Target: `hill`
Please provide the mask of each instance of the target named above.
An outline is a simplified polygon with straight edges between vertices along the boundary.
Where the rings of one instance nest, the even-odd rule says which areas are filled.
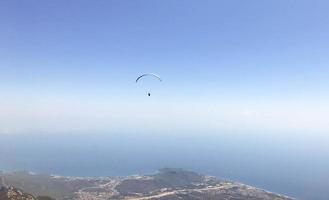
[[[259,200],[263,199],[268,200],[291,200],[292,198],[277,194],[236,182],[224,180],[219,180],[213,177],[203,175],[193,172],[181,169],[165,168],[154,174],[148,175],[139,175],[124,177],[108,177],[90,178],[68,177],[35,174],[27,172],[22,172],[0,173],[3,180],[3,184],[10,185],[20,188],[32,195],[25,194],[19,190],[11,188],[12,193],[22,194],[25,198],[17,199],[8,199],[10,200],[49,200],[49,196],[59,200],[106,200],[110,199],[145,200],[173,200],[177,199],[184,200],[214,200],[218,199],[225,200]],[[44,197],[39,196],[37,199],[32,196],[44,195]]]
[[[38,200],[31,195],[26,193],[18,189],[11,186],[12,187],[1,187],[0,190],[0,199],[3,200]]]

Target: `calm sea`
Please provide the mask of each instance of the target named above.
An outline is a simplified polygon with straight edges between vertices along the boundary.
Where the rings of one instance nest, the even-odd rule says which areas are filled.
[[[26,170],[45,173],[73,176],[115,176],[152,173],[162,167],[176,167],[188,169],[201,173],[238,181],[272,191],[303,199],[318,199],[329,200],[329,136],[317,134],[307,134],[289,133],[285,134],[263,133],[252,134],[248,133],[220,133],[212,134],[200,132],[196,133],[158,134],[160,133],[148,134],[132,133],[128,134],[114,133],[64,134],[44,134],[0,135],[0,169],[7,170]]]

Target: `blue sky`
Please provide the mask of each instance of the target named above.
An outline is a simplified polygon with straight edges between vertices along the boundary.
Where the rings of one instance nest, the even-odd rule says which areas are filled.
[[[325,1],[288,0],[266,1],[218,1],[174,0],[162,1],[158,0],[128,1],[45,1],[39,0],[25,1],[8,1],[0,1],[0,75],[1,81],[0,88],[2,96],[0,100],[0,131],[4,133],[33,131],[102,130],[118,130],[145,129],[164,131],[185,129],[236,130],[282,130],[329,131],[329,107],[328,102],[329,76],[329,3]],[[145,88],[134,83],[135,78],[143,72],[153,72],[161,75],[164,80],[162,84],[155,83],[152,97],[147,99]]]

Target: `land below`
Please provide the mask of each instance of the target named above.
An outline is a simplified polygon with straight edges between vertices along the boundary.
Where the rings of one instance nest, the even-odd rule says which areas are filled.
[[[34,199],[82,200],[117,200],[121,199],[130,200],[185,200],[213,200],[218,199],[229,200],[289,200],[293,198],[260,189],[237,182],[225,180],[221,180],[211,176],[207,176],[181,169],[164,168],[154,174],[148,175],[137,175],[125,177],[100,177],[96,178],[76,177],[69,177],[41,174],[37,174],[24,171],[22,172],[0,172],[2,190],[4,195],[5,191],[25,191],[19,192],[32,199],[32,197],[39,197]]]

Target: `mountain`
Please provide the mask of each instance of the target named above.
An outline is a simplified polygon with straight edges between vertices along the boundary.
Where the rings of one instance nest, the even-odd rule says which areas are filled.
[[[59,200],[111,200],[125,199],[128,200],[193,200],[258,200],[292,200],[292,198],[277,194],[236,182],[225,180],[220,180],[216,178],[181,169],[165,168],[154,174],[148,175],[139,175],[124,177],[106,177],[92,178],[70,177],[56,176],[36,174],[25,172],[0,173],[3,178],[3,182],[8,185],[13,185],[22,189],[27,192],[36,196],[39,195],[50,196]],[[39,197],[38,200],[48,200],[50,197]],[[28,195],[28,200],[35,200],[32,195]],[[15,192],[17,193],[24,194],[23,192]],[[21,198],[16,200],[26,200]]]
[[[0,200],[37,200],[32,195],[24,193],[24,192],[18,189],[11,186],[12,187],[1,187],[0,190]]]

